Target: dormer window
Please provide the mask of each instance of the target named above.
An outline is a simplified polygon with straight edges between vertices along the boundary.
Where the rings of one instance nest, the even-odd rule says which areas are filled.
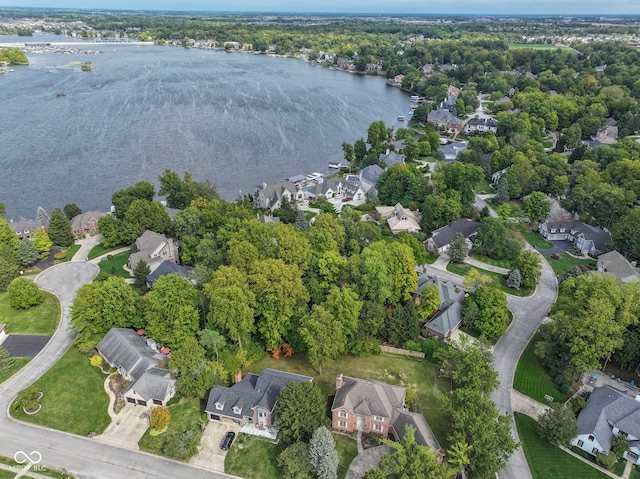
[[[215,408],[218,410],[223,410],[224,406],[224,403],[216,402],[215,404]]]
[[[242,408],[238,407],[239,406],[234,406],[233,408],[233,412],[236,414],[241,414]]]

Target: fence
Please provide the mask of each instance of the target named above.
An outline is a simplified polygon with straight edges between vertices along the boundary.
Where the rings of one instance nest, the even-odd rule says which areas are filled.
[[[395,354],[408,356],[415,357],[423,359],[425,358],[425,353],[419,352],[388,346],[380,346],[380,349],[384,352]]]

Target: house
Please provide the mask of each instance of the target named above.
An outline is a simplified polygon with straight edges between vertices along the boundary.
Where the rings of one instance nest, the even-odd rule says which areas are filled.
[[[462,90],[452,85],[449,85],[448,88],[448,94],[449,96],[457,98],[462,92]]]
[[[470,134],[489,131],[496,133],[498,126],[498,122],[492,118],[480,118],[470,120],[465,126],[465,133]]]
[[[470,250],[472,247],[472,238],[476,235],[481,223],[469,219],[463,218],[455,221],[450,225],[442,227],[434,231],[431,237],[426,242],[428,250],[434,253],[441,254],[446,252],[453,237],[457,233],[461,233],[465,239],[468,247]]]
[[[622,255],[615,250],[598,256],[597,265],[597,271],[607,273],[624,283],[640,282],[640,271],[636,266],[636,262],[630,262]]]
[[[427,117],[427,122],[434,124],[437,128],[441,128],[451,133],[461,132],[464,126],[463,121],[454,116],[450,111],[446,110],[437,110],[429,113]]]
[[[434,69],[434,65],[431,63],[427,63],[421,67],[422,72],[423,70],[424,75],[428,77],[429,76],[433,73]]]
[[[624,453],[625,458],[632,461],[636,464],[640,464],[640,396],[628,394],[608,386],[595,387],[585,406],[581,411],[577,419],[578,436],[572,440],[571,444],[594,456],[599,453],[608,455],[612,448],[614,436],[622,434],[628,438],[630,447],[628,452]]]
[[[599,128],[596,135],[591,139],[598,142],[602,145],[611,145],[617,143],[618,131],[618,126],[615,124],[610,124],[609,123]]]
[[[216,386],[210,392],[205,410],[211,420],[220,421],[231,421],[242,426],[252,425],[259,429],[270,428],[274,425],[273,412],[281,391],[286,386],[292,382],[308,382],[313,381],[311,377],[269,369],[265,369],[258,375],[250,373],[241,379],[237,377],[237,383],[230,387]]]
[[[31,238],[37,229],[42,229],[47,230],[49,222],[48,218],[38,219],[29,219],[21,217],[15,220],[11,218],[8,222],[9,227],[11,228],[19,239]]]
[[[464,302],[465,294],[464,290],[458,290],[454,284],[436,277],[430,277],[424,274],[420,274],[418,281],[418,287],[414,293],[414,297],[421,297],[424,288],[437,287],[440,299],[440,304],[437,312],[425,325],[427,332],[431,335],[441,338],[450,338],[452,333],[458,329],[463,320],[462,307]]]
[[[132,254],[129,258],[128,266],[132,269],[137,265],[140,260],[146,262],[152,273],[164,261],[176,263],[178,259],[177,250],[172,238],[168,238],[163,234],[156,233],[147,229],[136,241],[137,252]]]
[[[419,224],[420,218],[420,214],[405,208],[399,203],[392,207],[386,206],[376,207],[376,212],[381,218],[386,220],[393,234],[397,234],[401,232],[406,232],[413,233],[422,230]]]
[[[361,170],[358,175],[360,180],[361,187],[366,194],[370,189],[375,188],[378,178],[384,171],[379,165],[373,164],[375,165],[370,165]]]
[[[253,195],[254,207],[262,209],[268,209],[272,211],[280,208],[283,199],[299,202],[304,200],[304,193],[301,188],[290,181],[285,181],[269,185],[264,183],[257,188]]]
[[[102,217],[106,215],[106,213],[92,211],[76,215],[71,221],[71,228],[74,236],[79,237],[83,236],[87,234],[92,235],[98,233],[98,220]]]
[[[152,405],[165,405],[175,393],[175,379],[171,378],[168,370],[161,368],[162,363],[165,363],[168,357],[168,348],[162,350],[152,339],[146,338],[129,328],[111,328],[96,347],[99,355],[112,367],[116,368],[126,381],[130,383],[123,395],[127,403],[145,406]]]
[[[387,148],[386,153],[379,154],[379,158],[386,166],[388,168],[393,165],[398,164],[404,164],[404,159],[405,159],[404,155],[399,153],[393,152],[388,149]]]
[[[455,142],[443,145],[437,149],[439,153],[440,152],[444,160],[451,163],[456,160],[459,154],[463,151],[467,149],[468,145],[468,141],[462,141],[458,142]]]
[[[364,199],[365,194],[360,185],[354,182],[344,180],[338,177],[334,177],[318,183],[309,190],[309,196],[315,197],[319,196],[323,196],[326,198],[351,198],[355,200],[359,200]]]
[[[544,238],[551,241],[568,240],[584,254],[588,254],[595,256],[599,254],[603,247],[611,238],[610,233],[606,230],[577,221],[563,222],[551,222],[547,221],[539,226],[539,231]]]
[[[280,222],[280,218],[276,216],[260,215],[259,214],[258,218],[260,222],[264,224],[271,223],[276,223]]]
[[[176,264],[169,261],[163,261],[153,272],[146,276],[146,284],[148,288],[152,288],[154,284],[160,277],[165,276],[171,274],[178,274],[181,276],[188,278],[189,272],[193,269],[191,266],[181,265]]]
[[[339,374],[336,379],[336,393],[331,407],[332,415],[332,429],[345,433],[361,432],[365,434],[372,433],[382,436],[390,435],[396,440],[401,440],[405,433],[405,427],[410,424],[414,426],[416,443],[427,446],[440,453],[441,447],[424,418],[421,414],[409,412],[404,408],[406,392],[404,387],[389,385],[379,381],[349,377]]]

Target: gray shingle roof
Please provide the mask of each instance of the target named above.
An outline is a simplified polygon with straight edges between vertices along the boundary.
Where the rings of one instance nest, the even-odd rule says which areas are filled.
[[[169,371],[163,369],[151,368],[142,374],[139,379],[130,385],[125,392],[125,394],[131,390],[149,402],[155,399],[164,401],[169,395],[177,380],[170,377]]]
[[[91,211],[77,215],[72,219],[71,224],[71,229],[75,234],[76,231],[82,233],[85,228],[91,229],[97,227],[97,222],[101,217],[106,216],[106,213],[95,211]]]
[[[415,430],[414,436],[417,444],[429,447],[436,451],[441,451],[441,447],[437,439],[422,414],[408,411],[397,411],[391,425],[400,441],[405,436],[406,428],[409,425],[413,426]]]
[[[633,281],[640,280],[640,274],[637,268],[632,264],[620,253],[615,250],[598,256],[598,270],[603,270],[620,280]]]
[[[387,153],[383,153],[379,154],[379,160],[383,160],[387,168],[393,165],[398,164],[404,164],[404,155],[399,153],[391,152]]]
[[[112,366],[120,369],[135,379],[140,378],[144,372],[158,364],[165,359],[165,356],[152,350],[147,344],[145,340],[137,334],[134,330],[127,328],[112,328],[103,338],[96,347],[100,355]]]
[[[337,177],[334,177],[317,184],[311,189],[309,193],[314,196],[325,195],[330,188],[335,193],[339,187],[342,189],[344,195],[352,197],[356,195],[360,186]]]
[[[367,379],[365,380],[343,376],[343,384],[336,392],[332,407],[332,411],[343,407],[354,413],[367,416],[379,416],[388,418],[392,418],[395,409],[402,409],[406,391],[405,387],[393,386],[377,381]]]
[[[361,172],[361,177],[362,181],[365,181],[372,185],[375,185],[380,175],[384,171],[379,165],[375,164],[374,165],[370,165],[364,168]]]
[[[449,244],[453,238],[454,235],[459,232],[462,233],[465,239],[477,233],[481,223],[472,220],[463,218],[455,221],[450,225],[441,228],[434,231],[432,235],[432,239],[435,245],[439,248]]]
[[[153,272],[147,275],[146,279],[147,283],[151,286],[162,276],[170,274],[178,274],[184,277],[188,277],[189,272],[193,269],[192,267],[183,265],[178,265],[174,263],[167,261],[163,261]]]

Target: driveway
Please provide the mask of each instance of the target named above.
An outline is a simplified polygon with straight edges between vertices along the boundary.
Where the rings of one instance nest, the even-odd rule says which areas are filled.
[[[44,347],[48,342],[52,336],[32,335],[20,335],[10,334],[5,340],[2,345],[13,357],[19,357],[34,358]]]
[[[569,241],[566,240],[562,241],[551,241],[553,247],[549,249],[538,249],[536,248],[538,252],[546,258],[554,254],[559,254],[568,251],[572,251],[573,245]]]
[[[383,445],[364,450],[364,451],[357,455],[352,462],[345,476],[345,479],[362,479],[367,471],[377,468],[381,457],[386,454],[390,454],[395,451],[391,446]]]
[[[138,443],[149,426],[149,419],[150,411],[148,407],[137,406],[127,403],[123,409],[113,418],[111,423],[101,435],[95,437],[94,440],[107,444],[109,444],[135,451],[139,450]]]
[[[190,464],[207,470],[219,472],[224,472],[224,464],[225,458],[227,451],[220,450],[220,445],[227,432],[232,431],[236,433],[236,438],[232,447],[238,447],[237,442],[240,431],[240,426],[232,423],[227,423],[210,420],[203,433],[200,444],[198,448],[198,454],[189,461]]]

